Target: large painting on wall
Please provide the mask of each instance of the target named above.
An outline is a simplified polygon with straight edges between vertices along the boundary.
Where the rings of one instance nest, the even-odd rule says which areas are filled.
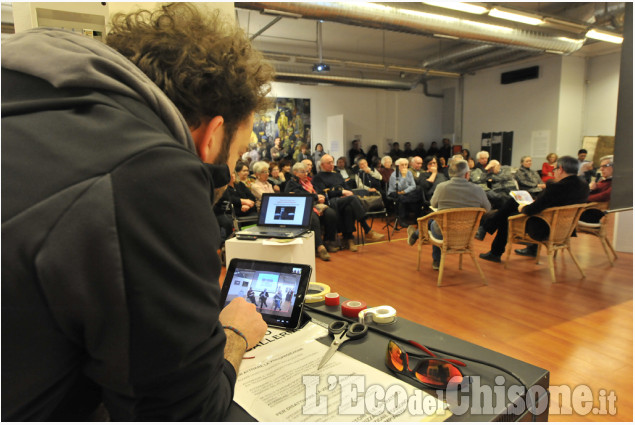
[[[304,145],[309,153],[311,150],[310,99],[284,98],[275,98],[272,103],[275,106],[264,113],[255,115],[250,149],[257,147],[260,159],[265,160],[297,159],[298,154]],[[276,144],[278,138],[280,139],[278,149],[273,151],[275,157],[278,150],[280,157],[272,158],[271,150]]]

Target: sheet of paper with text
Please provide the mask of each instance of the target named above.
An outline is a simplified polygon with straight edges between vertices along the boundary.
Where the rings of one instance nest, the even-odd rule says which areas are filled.
[[[316,340],[327,335],[327,329],[312,322],[300,330],[293,332],[269,329],[262,343],[245,355],[254,359],[244,359],[239,371],[235,391],[234,400],[259,422],[335,422],[442,421],[452,416],[447,404],[435,397],[400,380],[389,374],[365,364],[338,351],[321,370],[316,368],[329,347]]]

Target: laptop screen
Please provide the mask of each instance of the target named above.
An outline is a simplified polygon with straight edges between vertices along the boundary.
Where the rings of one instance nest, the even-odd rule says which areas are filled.
[[[263,194],[260,215],[258,224],[262,226],[297,227],[309,228],[310,216],[312,210],[313,198],[310,194],[268,194]]]

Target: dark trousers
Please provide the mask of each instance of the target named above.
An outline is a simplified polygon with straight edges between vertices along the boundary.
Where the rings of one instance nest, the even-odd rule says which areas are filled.
[[[337,227],[337,214],[334,209],[329,207],[323,211],[323,215],[319,216],[314,212],[311,213],[310,229],[314,232],[315,245],[316,251],[319,246],[323,245],[323,241],[321,229],[321,226],[324,225],[325,232],[324,236],[324,240],[330,241],[334,241],[335,239]]]
[[[330,200],[330,207],[336,209],[338,216],[338,228],[342,233],[344,238],[348,239],[352,238],[352,235],[355,230],[355,221],[363,221],[366,212],[360,200],[355,196],[349,196],[345,197],[341,197]]]
[[[518,204],[511,196],[494,215],[483,224],[488,233],[494,233],[496,230],[496,235],[491,245],[491,253],[498,256],[502,255],[505,251],[508,235],[508,217],[518,214]],[[525,230],[529,236],[538,241],[547,239],[549,236],[549,228],[545,221],[538,217],[530,217],[527,221]]]

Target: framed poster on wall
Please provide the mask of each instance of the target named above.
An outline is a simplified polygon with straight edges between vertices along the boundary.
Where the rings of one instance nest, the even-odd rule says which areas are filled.
[[[310,108],[310,99],[288,98],[276,98],[271,100],[274,107],[261,114],[255,114],[250,146],[250,150],[257,149],[261,160],[269,160],[296,159],[302,146],[306,146],[307,152],[311,152],[311,131]],[[280,138],[279,146],[280,156],[276,158],[272,157],[271,150],[274,146],[277,138]]]

